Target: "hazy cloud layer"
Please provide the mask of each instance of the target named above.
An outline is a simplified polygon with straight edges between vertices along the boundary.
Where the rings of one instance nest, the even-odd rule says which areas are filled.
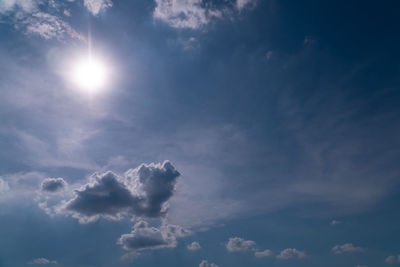
[[[253,241],[249,240],[245,240],[241,238],[237,237],[233,237],[235,238],[230,238],[227,244],[226,245],[227,250],[231,252],[247,251],[250,247],[255,245],[256,243]]]
[[[89,178],[89,182],[80,189],[75,191],[75,197],[67,202],[60,211],[71,214],[82,222],[90,222],[96,220],[101,216],[107,218],[118,219],[127,214],[134,216],[155,217],[159,217],[165,215],[167,208],[167,202],[174,192],[176,179],[181,175],[168,160],[161,164],[143,164],[136,168],[127,171],[124,175],[120,176],[112,172],[108,172],[100,174],[94,174]]]

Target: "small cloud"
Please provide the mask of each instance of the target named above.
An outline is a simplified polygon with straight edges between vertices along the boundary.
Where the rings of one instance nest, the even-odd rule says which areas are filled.
[[[336,220],[332,220],[330,224],[331,226],[335,226],[342,223],[341,222],[341,221]]]
[[[285,259],[283,260],[294,258],[300,258],[298,259],[304,258],[306,257],[306,253],[298,250],[295,248],[288,248],[283,250],[282,250],[279,255],[275,256],[279,259]]]
[[[331,251],[336,254],[350,253],[361,252],[363,251],[363,248],[359,247],[355,247],[354,245],[350,243],[348,243],[341,245],[337,245],[333,247]]]
[[[263,251],[257,251],[254,253],[255,257],[259,258],[272,256],[272,251],[268,249],[267,249]]]
[[[357,267],[366,267],[368,266],[362,265],[357,265]]]
[[[208,261],[204,260],[199,264],[199,267],[217,267],[219,266],[213,263],[208,263]]]
[[[249,240],[245,240],[241,238],[237,237],[233,237],[235,238],[230,238],[227,244],[226,245],[227,250],[231,252],[235,252],[246,251],[252,246],[254,246],[256,243],[253,241]]]
[[[41,184],[41,191],[45,192],[54,193],[63,190],[67,185],[66,181],[62,178],[45,178]]]
[[[110,0],[84,0],[84,4],[85,6],[88,10],[91,13],[95,16],[107,9],[113,6],[113,2]]]
[[[187,246],[187,249],[193,251],[195,251],[201,249],[201,247],[199,243],[197,242],[193,242]]]
[[[29,264],[56,264],[58,263],[54,260],[50,260],[46,258],[38,258],[33,260],[29,262],[27,263]]]
[[[389,264],[400,263],[400,255],[395,256],[391,255],[392,256],[388,256],[385,260],[385,262]]]
[[[247,7],[254,7],[256,4],[257,0],[237,0],[236,3],[236,8],[240,11]]]
[[[144,250],[154,250],[164,248],[173,248],[177,246],[177,238],[183,237],[189,235],[191,232],[179,226],[175,225],[163,225],[159,228],[154,227],[150,227],[147,222],[141,220],[134,225],[131,233],[122,235],[119,239],[117,243],[121,245],[126,250],[132,252],[137,256],[140,252]]]
[[[314,45],[317,41],[311,37],[310,36],[306,36],[303,42],[304,45]]]
[[[273,55],[273,51],[269,50],[271,51],[268,51],[265,55],[265,56],[267,60],[267,61],[271,60]]]
[[[0,195],[8,191],[9,191],[9,187],[8,182],[4,181],[1,177],[0,179]]]

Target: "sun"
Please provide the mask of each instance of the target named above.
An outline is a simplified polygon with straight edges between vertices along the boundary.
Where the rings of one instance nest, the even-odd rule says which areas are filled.
[[[99,90],[105,86],[107,79],[107,69],[104,63],[97,59],[92,56],[88,56],[77,61],[73,68],[72,75],[72,79],[75,84],[82,90],[91,93],[93,93]]]

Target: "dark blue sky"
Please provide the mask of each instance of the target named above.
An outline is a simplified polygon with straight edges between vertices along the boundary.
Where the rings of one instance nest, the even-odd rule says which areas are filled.
[[[370,267],[400,265],[400,241],[398,206],[400,202],[400,107],[400,51],[400,4],[396,1],[181,0],[72,0],[67,1],[17,0],[0,0],[0,266],[158,266],[241,267],[245,266]],[[82,61],[87,59],[89,52],[99,63],[93,74],[82,69]],[[82,85],[75,75],[92,78],[91,82],[106,81],[98,88]],[[105,72],[97,71],[103,65]]]

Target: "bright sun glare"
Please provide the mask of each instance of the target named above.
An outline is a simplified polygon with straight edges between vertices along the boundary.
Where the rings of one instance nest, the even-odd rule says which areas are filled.
[[[103,63],[97,59],[92,57],[91,55],[86,58],[82,59],[74,66],[73,71],[73,80],[80,89],[87,91],[91,93],[99,90],[105,85],[107,73],[107,69]]]

